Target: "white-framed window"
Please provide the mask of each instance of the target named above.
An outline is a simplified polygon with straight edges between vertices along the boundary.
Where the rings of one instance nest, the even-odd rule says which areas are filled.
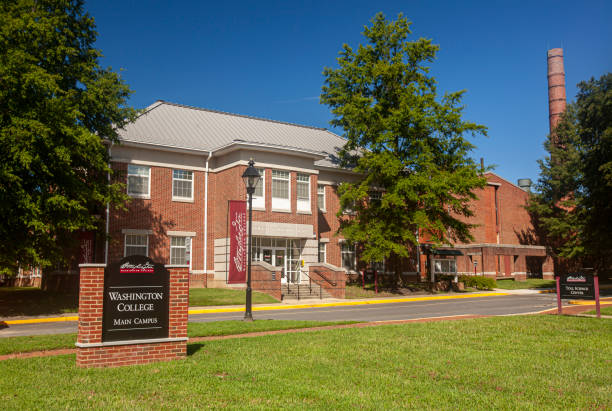
[[[172,200],[193,200],[193,172],[185,170],[178,170],[174,169],[172,177]]]
[[[323,243],[319,242],[318,247],[318,262],[326,263],[326,243]]]
[[[310,175],[298,173],[296,177],[297,211],[304,211],[308,212],[311,211],[310,198]]]
[[[148,235],[134,234],[126,234],[125,238],[124,257],[135,255],[141,255],[148,256]]]
[[[456,259],[434,259],[434,273],[438,273],[442,274],[446,273],[453,274],[457,273],[456,264]]]
[[[341,244],[341,253],[342,267],[349,271],[356,271],[356,258],[355,245],[348,242],[344,240]]]
[[[190,258],[191,238],[189,237],[172,236],[170,239],[170,265],[190,265]]]
[[[150,198],[150,179],[151,171],[150,167],[128,164],[127,183],[127,194],[134,197],[146,198]]]
[[[291,210],[290,193],[290,173],[286,171],[276,170],[272,170],[272,209],[283,210]]]
[[[317,199],[318,209],[322,211],[326,211],[325,204],[325,185],[319,184],[317,186]]]
[[[252,200],[254,209],[265,209],[265,169],[261,168],[256,168],[260,175],[260,178],[256,186],[254,191]]]

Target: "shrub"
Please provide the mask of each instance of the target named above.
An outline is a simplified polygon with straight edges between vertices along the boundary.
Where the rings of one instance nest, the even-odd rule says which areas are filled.
[[[464,275],[460,276],[459,281],[464,283],[466,287],[472,287],[481,290],[491,290],[497,287],[497,283],[496,283],[495,279],[490,278],[482,276],[471,276]]]

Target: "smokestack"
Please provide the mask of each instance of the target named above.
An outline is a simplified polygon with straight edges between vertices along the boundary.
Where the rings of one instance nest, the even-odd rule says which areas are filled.
[[[548,67],[548,85],[549,107],[549,123],[551,136],[552,136],[556,127],[560,121],[562,115],[566,108],[565,71],[564,73],[563,52],[563,48],[556,48],[548,51],[547,55]]]

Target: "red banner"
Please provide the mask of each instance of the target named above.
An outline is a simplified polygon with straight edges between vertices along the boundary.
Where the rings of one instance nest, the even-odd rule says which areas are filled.
[[[247,235],[246,201],[229,201],[229,208],[230,236],[230,255],[228,279],[228,283],[233,284],[246,282],[247,257],[246,241]]]

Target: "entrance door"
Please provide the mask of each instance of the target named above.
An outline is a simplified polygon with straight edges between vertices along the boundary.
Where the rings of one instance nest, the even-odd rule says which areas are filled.
[[[262,260],[276,267],[280,267],[282,271],[281,272],[281,282],[286,284],[287,280],[286,273],[286,250],[283,248],[279,248],[272,247],[268,248],[262,248]]]

